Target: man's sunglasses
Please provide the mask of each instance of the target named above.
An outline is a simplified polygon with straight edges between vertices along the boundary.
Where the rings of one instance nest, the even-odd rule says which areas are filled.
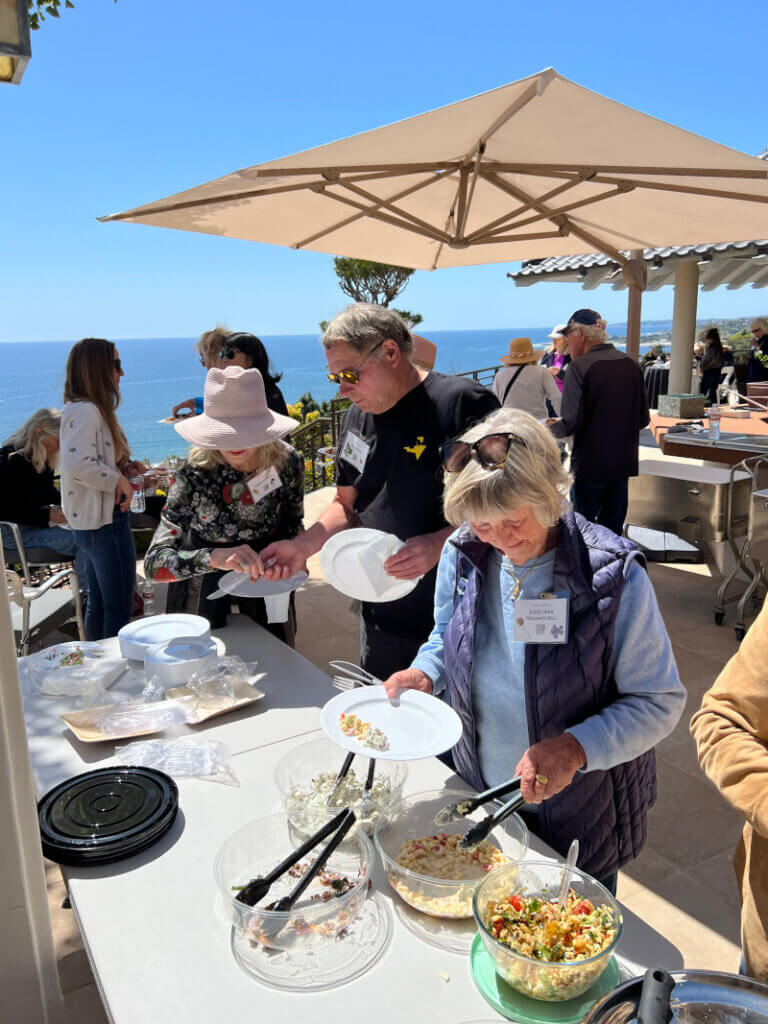
[[[444,469],[450,473],[459,473],[467,466],[473,456],[477,459],[482,468],[489,471],[498,469],[503,467],[512,444],[526,445],[523,439],[513,433],[498,433],[485,436],[472,443],[461,441],[451,441],[442,446],[442,458]]]
[[[338,384],[342,382],[350,384],[357,384],[360,378],[359,373],[362,367],[367,360],[387,339],[383,339],[369,351],[355,369],[351,370],[343,370],[338,373],[328,373],[327,378],[331,383]]]
[[[113,363],[115,368],[117,372],[122,372],[122,364],[120,358],[114,358]]]

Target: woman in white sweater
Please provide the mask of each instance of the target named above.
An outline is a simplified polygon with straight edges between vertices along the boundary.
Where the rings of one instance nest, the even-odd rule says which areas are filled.
[[[136,573],[136,556],[129,520],[129,509],[133,491],[126,475],[143,468],[131,461],[127,441],[115,413],[120,401],[120,379],[123,373],[117,347],[107,340],[88,338],[76,343],[68,356],[61,428],[60,466],[62,506],[86,565],[88,595],[85,619],[87,640],[97,640],[114,635],[131,619]]]

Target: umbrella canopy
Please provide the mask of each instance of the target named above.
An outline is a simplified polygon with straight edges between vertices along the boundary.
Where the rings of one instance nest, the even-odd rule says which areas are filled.
[[[585,89],[549,69],[494,90],[379,129],[241,170],[192,189],[101,220],[121,220],[239,238],[426,269],[595,252],[604,252],[625,267],[628,261],[618,250],[639,250],[649,246],[695,244],[768,235],[768,172],[764,162],[663,122]]]

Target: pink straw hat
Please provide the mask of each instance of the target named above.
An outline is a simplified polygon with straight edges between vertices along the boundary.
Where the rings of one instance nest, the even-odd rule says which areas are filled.
[[[237,450],[269,444],[289,434],[300,425],[293,418],[274,413],[267,406],[262,375],[255,369],[244,369],[238,366],[229,366],[223,369],[211,369],[207,374],[204,395],[204,410],[202,414],[190,417],[174,425],[179,434],[194,445],[205,448],[224,450]]]

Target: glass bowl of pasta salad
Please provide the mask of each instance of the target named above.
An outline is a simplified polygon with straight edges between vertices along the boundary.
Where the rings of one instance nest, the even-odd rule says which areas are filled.
[[[563,867],[560,861],[529,861],[521,864],[511,864],[493,872],[476,888],[473,899],[473,911],[483,943],[494,962],[498,974],[515,990],[532,998],[545,1001],[564,1001],[581,995],[602,976],[618,944],[623,929],[620,905],[607,889],[589,875],[574,868],[565,907],[561,912],[558,903]]]

